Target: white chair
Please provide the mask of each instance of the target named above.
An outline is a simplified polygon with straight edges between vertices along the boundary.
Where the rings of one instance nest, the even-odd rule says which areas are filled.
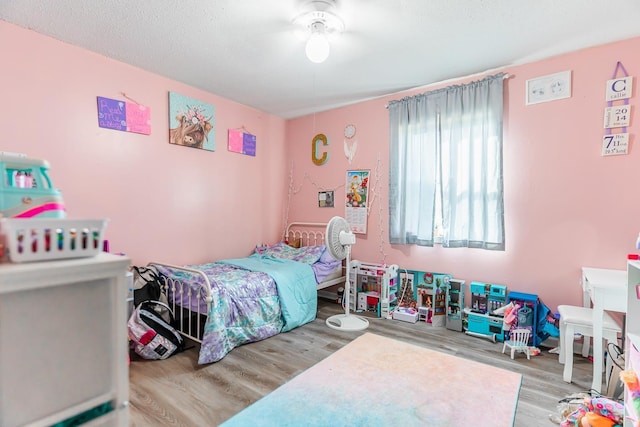
[[[588,358],[590,339],[593,335],[593,309],[586,307],[566,305],[559,305],[558,310],[560,315],[559,362],[564,363],[563,380],[571,384],[573,360],[573,346],[575,334],[579,334],[583,336],[582,356]],[[621,328],[609,314],[605,312],[603,320],[603,338],[610,342],[617,343],[618,338],[618,334],[622,332]],[[605,355],[594,355],[592,356],[601,358]]]
[[[511,348],[511,359],[513,359],[516,351],[524,353],[527,355],[527,359],[530,359],[530,352],[529,341],[531,330],[529,329],[520,328],[511,330],[509,334],[511,339],[504,341],[502,353],[505,353],[506,348]]]

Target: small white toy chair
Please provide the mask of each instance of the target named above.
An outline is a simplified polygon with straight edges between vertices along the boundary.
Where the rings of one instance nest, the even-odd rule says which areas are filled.
[[[504,341],[502,353],[504,354],[506,349],[509,348],[511,349],[511,359],[513,359],[516,351],[524,353],[527,355],[527,359],[531,359],[530,358],[529,344],[528,344],[531,332],[532,331],[528,329],[521,328],[517,329],[510,330],[510,339]]]
[[[558,312],[560,313],[559,362],[564,363],[563,380],[568,383],[572,383],[573,350],[573,346],[575,334],[581,334],[583,338],[582,356],[586,358],[589,354],[590,337],[593,337],[593,309],[579,306],[563,305],[558,305]],[[603,338],[608,342],[617,342],[618,336],[622,331],[621,328],[609,314],[605,312],[603,319]],[[603,357],[603,355],[594,355],[594,357]]]

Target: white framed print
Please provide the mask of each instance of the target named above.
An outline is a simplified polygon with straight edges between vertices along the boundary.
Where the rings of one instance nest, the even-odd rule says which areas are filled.
[[[566,71],[531,79],[526,81],[526,105],[530,105],[545,102],[571,97],[571,70]]]

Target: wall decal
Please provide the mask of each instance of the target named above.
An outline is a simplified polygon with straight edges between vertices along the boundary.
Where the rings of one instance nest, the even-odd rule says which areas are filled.
[[[171,144],[179,145],[211,151],[215,151],[215,131],[211,132],[214,128],[214,106],[173,92],[169,92],[169,119],[170,123],[169,140]]]
[[[140,104],[102,97],[97,96],[98,121],[99,127],[115,130],[151,135],[150,112],[150,108]]]

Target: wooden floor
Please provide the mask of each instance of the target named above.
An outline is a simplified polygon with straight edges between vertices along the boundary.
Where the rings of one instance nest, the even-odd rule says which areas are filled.
[[[369,329],[361,332],[341,332],[328,328],[325,324],[326,317],[342,312],[338,304],[320,300],[317,320],[306,325],[263,341],[242,346],[233,350],[222,360],[216,363],[202,366],[197,364],[197,347],[162,361],[132,360],[130,367],[130,408],[131,426],[216,426],[334,352],[365,332],[374,333],[460,357],[521,373],[523,377],[515,421],[515,427],[554,426],[549,416],[558,414],[558,400],[572,393],[589,390],[591,383],[591,363],[579,355],[574,357],[573,384],[562,382],[562,366],[558,362],[556,354],[549,353],[547,348],[541,348],[541,354],[528,360],[521,353],[513,360],[502,352],[502,344],[422,323],[414,324],[391,320],[371,319]],[[490,417],[489,412],[478,416]]]

